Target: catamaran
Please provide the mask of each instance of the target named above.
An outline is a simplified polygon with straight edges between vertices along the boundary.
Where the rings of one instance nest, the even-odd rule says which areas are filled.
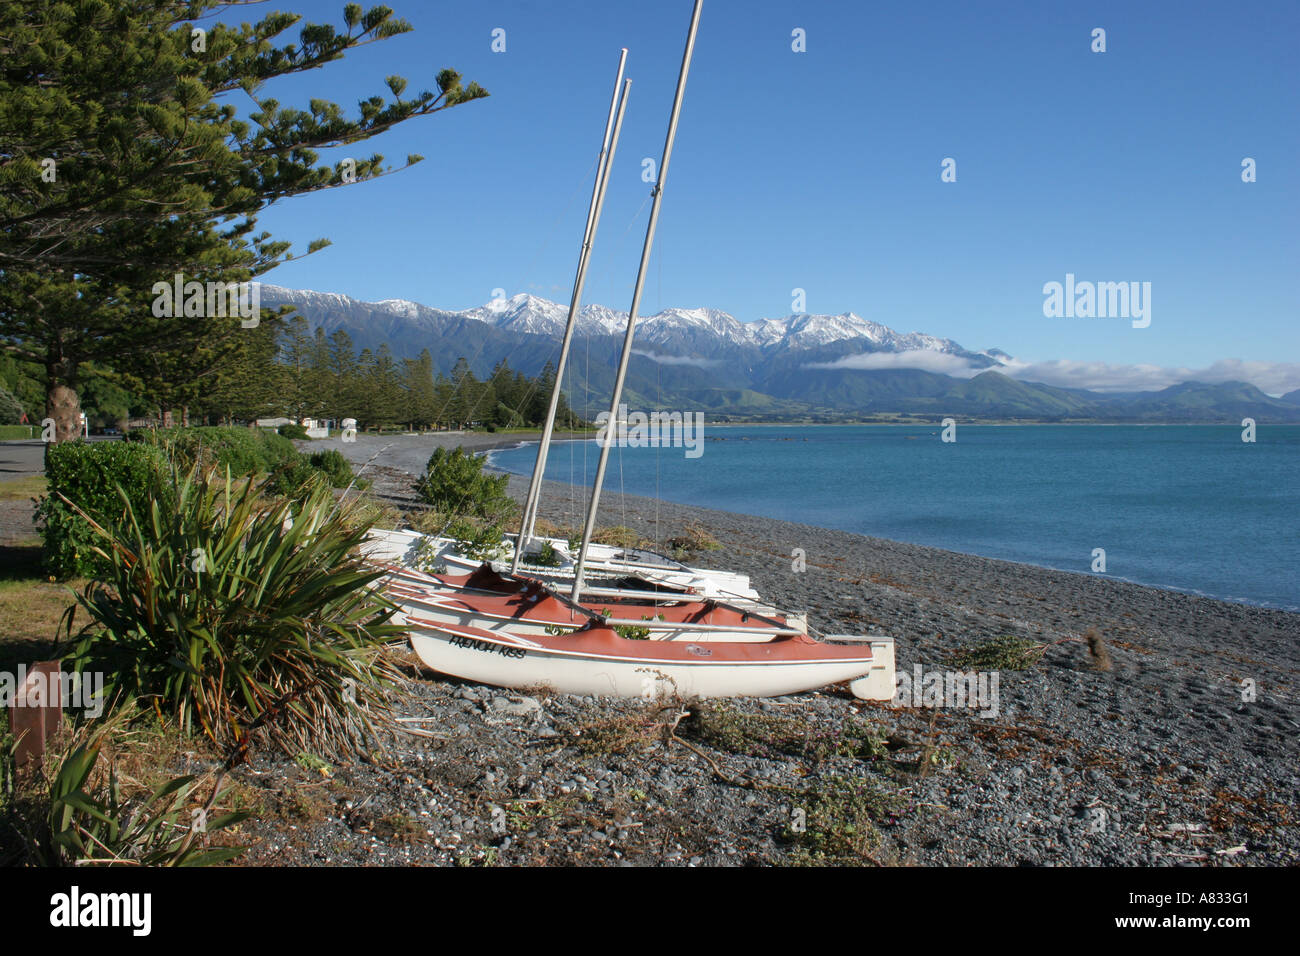
[[[789,635],[762,642],[723,643],[629,640],[609,626],[593,623],[568,634],[523,636],[512,633],[429,621],[413,615],[406,618],[413,650],[424,664],[434,670],[484,684],[517,688],[544,685],[559,693],[651,698],[676,695],[685,698],[789,695],[847,681],[852,694],[864,700],[889,700],[895,694],[893,640],[877,637],[858,643],[832,644],[802,635]]]
[[[688,595],[722,600],[744,605],[761,614],[766,609],[747,575],[728,571],[694,568],[649,550],[592,544],[589,549],[582,600],[624,596],[634,597],[657,593],[673,596]],[[423,535],[415,531],[371,529],[364,551],[373,562],[417,568],[441,566],[453,574],[472,573],[485,559],[464,554],[464,545],[456,539]],[[549,564],[532,561],[512,562],[510,572],[568,587],[574,579],[577,558],[567,539],[533,538],[533,543],[549,547]],[[513,542],[507,537],[499,550],[508,555],[513,549]],[[495,569],[505,572],[506,560],[490,559]]]
[[[599,604],[579,604],[554,591],[541,581],[500,577],[487,565],[465,578],[478,586],[443,590],[440,576],[417,576],[399,569],[391,572],[383,587],[405,612],[429,620],[527,635],[571,631],[592,621],[608,624],[623,632],[641,634],[647,640],[758,641],[807,631],[805,620],[792,621],[779,614],[769,617],[717,601],[626,599],[613,600]]]
[[[670,693],[686,697],[785,695],[847,680],[854,695],[868,699],[891,699],[894,692],[894,647],[891,637],[830,636],[818,641],[788,618],[702,601],[663,602],[662,594],[639,606],[625,596],[617,606],[597,612],[591,605],[586,578],[588,570],[635,574],[645,580],[693,573],[696,569],[667,565],[663,556],[629,555],[623,548],[602,556],[592,541],[612,436],[603,440],[580,547],[572,558],[571,592],[566,600],[537,579],[529,583],[517,576],[530,545],[567,352],[630,82],[625,80],[607,126],[554,388],[509,575],[500,575],[486,565],[469,574],[419,577],[400,564],[392,566],[386,589],[400,605],[415,653],[426,666],[443,673],[505,687],[547,685],[559,692],[647,697]],[[703,2],[695,0],[645,237],[612,398],[610,420],[616,420]],[[396,536],[371,543],[371,560],[401,546]],[[623,49],[619,64],[620,81],[627,51]],[[449,569],[457,565],[445,554]]]

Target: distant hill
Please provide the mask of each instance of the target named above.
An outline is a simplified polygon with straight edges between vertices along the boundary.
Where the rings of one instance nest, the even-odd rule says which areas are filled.
[[[897,416],[1049,421],[1238,422],[1246,416],[1263,423],[1300,422],[1300,389],[1276,400],[1250,384],[1185,382],[1156,392],[1103,393],[1023,381],[1004,374],[1013,358],[999,349],[971,351],[950,340],[918,333],[902,333],[855,315],[798,315],[746,323],[713,309],[670,309],[640,319],[624,392],[628,407],[699,409],[721,418],[750,419],[808,418],[827,419]],[[263,306],[292,305],[315,328],[346,331],[358,349],[387,345],[397,359],[412,358],[429,348],[436,370],[447,374],[462,355],[481,376],[502,360],[528,375],[535,375],[557,355],[568,307],[526,294],[463,311],[445,311],[401,299],[367,303],[337,294],[294,290],[262,284]],[[591,304],[580,311],[568,377],[570,402],[577,411],[594,414],[608,403],[627,314]],[[965,377],[928,369],[966,369]]]

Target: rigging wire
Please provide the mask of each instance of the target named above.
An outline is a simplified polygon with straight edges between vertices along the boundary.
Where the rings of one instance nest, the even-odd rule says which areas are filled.
[[[655,466],[655,536],[656,542],[662,542],[660,517],[662,434],[659,443],[656,447]],[[663,311],[662,288],[662,275],[664,239],[660,237],[660,242],[656,251],[658,256],[658,276],[656,296],[656,304],[659,311]],[[658,409],[662,410],[662,366],[656,362],[656,404]],[[683,419],[683,441],[685,423]]]
[[[590,402],[592,398],[591,377],[591,336],[587,334],[584,338],[584,369],[585,387],[583,393],[583,421],[592,422]],[[615,261],[626,246],[627,237],[640,218],[653,196],[653,191],[645,197],[616,241],[611,259]],[[572,479],[573,470],[572,463],[576,457],[576,452],[571,448],[571,460],[569,497],[571,514],[578,515],[578,486]],[[583,485],[587,484],[590,444],[589,440],[582,441]],[[612,272],[608,266],[600,277],[607,282]],[[590,495],[584,494],[587,505],[583,511],[590,507]]]
[[[571,193],[563,208],[549,227],[530,262],[524,271],[524,277],[528,274],[540,258],[557,231],[560,223],[567,215],[599,161],[598,156],[589,167]],[[465,386],[465,377],[459,382],[455,382],[447,399],[435,413],[434,423],[442,419],[447,410],[459,397]],[[510,409],[515,417],[529,404],[540,385],[542,378],[540,372],[531,382],[524,394],[515,407]],[[489,388],[480,388],[474,404],[467,412],[466,421],[473,421],[488,393]],[[473,363],[481,356],[488,339],[485,335],[471,358],[466,359],[471,375]],[[457,512],[449,515],[447,521],[436,533],[439,538],[461,513]],[[551,348],[547,357],[548,362],[557,355],[560,345],[557,341]],[[485,385],[491,381],[490,376],[478,384]],[[502,360],[508,364],[508,356]]]
[[[559,224],[567,215],[599,162],[598,156],[589,167],[571,193],[564,206],[544,235],[533,256],[523,271],[523,277],[527,276],[539,260],[558,230]],[[517,414],[530,402],[540,383],[541,379],[540,373],[530,385],[524,397],[512,411]],[[451,394],[435,416],[435,421],[439,420],[457,397],[464,384],[463,379],[461,383],[455,383]],[[468,413],[470,422],[479,410],[479,406],[486,397],[487,390],[483,389],[479,394],[473,406]],[[473,364],[481,355],[487,340],[486,335],[479,345],[472,358],[467,359],[468,366],[472,369]],[[547,362],[558,355],[559,346],[557,342],[551,348],[547,356]],[[517,289],[522,283],[522,277],[516,284]],[[508,355],[505,360],[508,365]]]

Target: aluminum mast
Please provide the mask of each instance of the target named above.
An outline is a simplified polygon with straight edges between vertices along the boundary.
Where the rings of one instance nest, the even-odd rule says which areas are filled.
[[[632,300],[621,358],[616,377],[605,438],[602,445],[589,508],[586,518],[581,547],[577,560],[571,598],[577,601],[582,590],[586,557],[596,522],[599,502],[610,449],[619,428],[618,411],[630,356],[640,300],[648,267],[661,202],[693,51],[703,0],[696,0],[684,52],[651,208],[648,225]]]
[[[517,571],[522,556],[532,536],[547,458],[554,428],[564,375],[580,304],[587,266],[602,208],[609,170],[613,160],[631,81],[622,79],[628,50],[623,48],[620,54],[618,69],[602,143],[573,290],[547,415],[522,517],[511,569]]]

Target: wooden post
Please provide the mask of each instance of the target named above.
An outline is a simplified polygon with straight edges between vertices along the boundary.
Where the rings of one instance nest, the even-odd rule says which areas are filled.
[[[44,755],[46,741],[57,732],[61,725],[63,708],[60,661],[47,661],[33,664],[25,668],[20,667],[21,680],[8,707],[11,731],[19,741],[16,753],[16,763],[21,766],[33,761],[39,761]]]

